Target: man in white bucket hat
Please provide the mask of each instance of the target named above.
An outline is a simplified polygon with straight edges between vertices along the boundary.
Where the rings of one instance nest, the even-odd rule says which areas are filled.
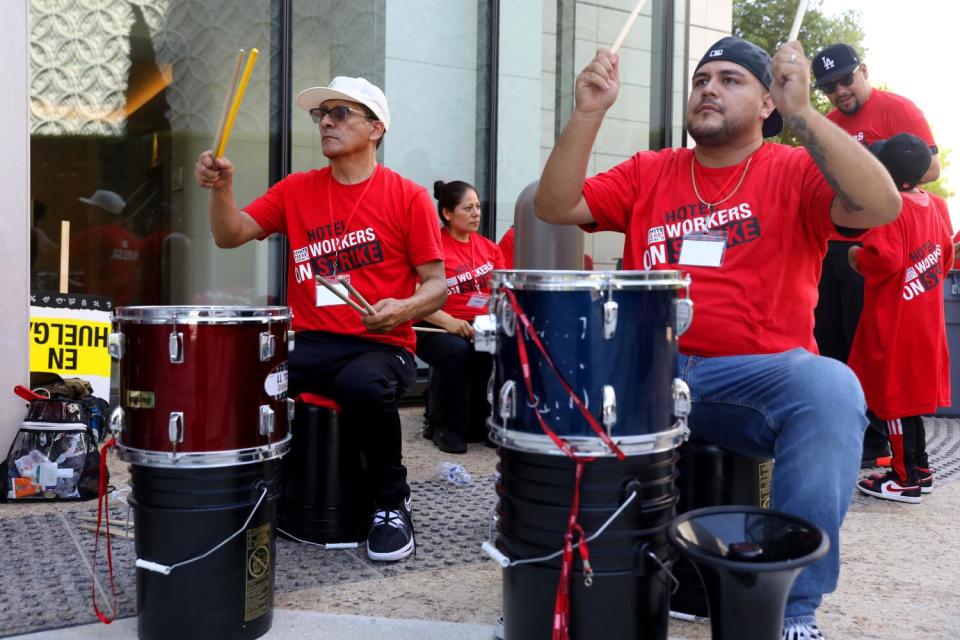
[[[202,153],[194,170],[198,185],[211,190],[210,217],[214,238],[219,247],[234,247],[281,232],[289,239],[288,304],[293,310],[298,343],[289,358],[290,396],[307,391],[332,397],[339,404],[350,429],[357,429],[369,467],[375,507],[367,543],[367,553],[372,560],[393,561],[407,557],[415,548],[406,470],[402,463],[400,421],[396,404],[415,379],[415,338],[411,321],[439,309],[445,300],[446,289],[438,222],[427,190],[377,163],[376,151],[391,123],[386,98],[381,90],[363,78],[335,77],[328,86],[305,89],[297,97],[297,103],[319,127],[323,154],[329,159],[329,167],[289,175],[241,210],[236,203],[232,191],[234,167],[226,157],[214,159],[209,151]],[[346,295],[344,278],[373,308],[359,312],[316,280],[319,276]]]

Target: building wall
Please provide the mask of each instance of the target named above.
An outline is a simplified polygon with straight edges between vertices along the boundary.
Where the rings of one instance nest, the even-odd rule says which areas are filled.
[[[4,83],[4,90],[0,92],[0,173],[0,211],[4,211],[4,231],[0,236],[0,263],[3,267],[3,276],[0,280],[0,297],[8,307],[0,317],[0,350],[5,364],[0,370],[0,456],[5,456],[24,417],[24,402],[12,394],[11,389],[18,384],[28,385],[28,309],[30,234],[29,157],[28,64],[27,0],[8,0],[4,5],[4,20],[0,22],[0,39],[5,43],[5,54],[0,57],[0,76]]]

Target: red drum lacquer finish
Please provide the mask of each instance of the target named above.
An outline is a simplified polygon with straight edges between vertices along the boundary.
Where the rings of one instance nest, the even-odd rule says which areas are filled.
[[[120,346],[120,404],[124,415],[119,441],[126,450],[124,458],[137,463],[129,449],[173,454],[189,459],[195,453],[267,449],[288,438],[287,372],[289,309],[282,307],[118,307],[114,323]]]

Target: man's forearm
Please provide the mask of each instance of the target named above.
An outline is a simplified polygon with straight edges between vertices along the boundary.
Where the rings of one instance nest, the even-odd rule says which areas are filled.
[[[589,157],[603,118],[603,114],[582,115],[574,111],[552,150],[542,173],[535,198],[535,210],[538,217],[548,222],[560,223],[564,222],[563,215],[573,210],[579,203],[589,161]]]
[[[447,298],[446,280],[430,279],[421,283],[413,295],[405,300],[407,320],[422,318],[442,308]]]
[[[209,209],[210,223],[212,233],[217,246],[223,248],[231,248],[242,244],[236,240],[240,235],[242,228],[242,222],[232,189],[213,189],[211,193]]]
[[[811,107],[799,114],[787,117],[786,121],[815,162],[840,201],[848,212],[857,218],[856,222],[872,226],[884,224],[896,218],[900,207],[900,197],[886,169],[867,149],[848,134]]]

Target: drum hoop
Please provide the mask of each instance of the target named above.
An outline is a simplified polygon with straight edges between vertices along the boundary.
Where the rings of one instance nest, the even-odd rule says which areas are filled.
[[[279,306],[248,307],[244,306],[210,306],[197,305],[193,306],[142,306],[116,307],[113,320],[136,324],[258,324],[282,321],[290,321],[292,317],[289,307]]]
[[[488,418],[487,422],[490,438],[497,444],[513,450],[540,454],[562,456],[566,455],[548,436],[529,433],[505,428],[492,418]],[[626,455],[643,455],[664,452],[678,448],[685,436],[685,430],[682,425],[675,423],[669,430],[645,435],[616,437],[612,439]],[[582,436],[561,436],[577,455],[587,457],[615,457],[598,437]]]
[[[572,290],[605,291],[609,289],[672,290],[688,288],[690,284],[690,276],[677,270],[639,271],[573,271],[551,270],[494,270],[492,278],[493,288],[504,287],[516,290],[563,291]]]
[[[282,441],[253,448],[204,452],[177,452],[146,450],[130,447],[117,443],[118,455],[122,461],[145,466],[167,468],[198,467],[208,468],[223,467],[257,463],[281,457],[289,451],[293,435],[287,434]]]

